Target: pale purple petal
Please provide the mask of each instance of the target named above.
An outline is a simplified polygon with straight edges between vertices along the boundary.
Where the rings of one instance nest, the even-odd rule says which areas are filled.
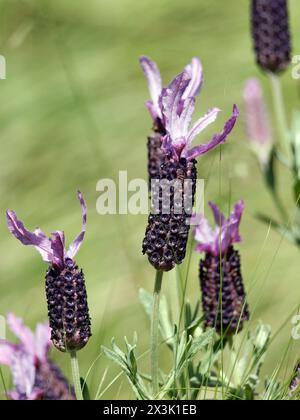
[[[37,325],[37,326],[35,334],[35,355],[40,362],[46,362],[51,344],[51,332],[48,323],[41,323]]]
[[[52,253],[52,264],[58,267],[63,268],[64,266],[65,257],[66,253],[65,248],[65,243],[64,232],[60,231],[56,231],[52,233],[51,243]]]
[[[198,215],[193,217],[192,221],[191,221],[193,225],[197,223],[197,224],[194,230],[194,235],[195,239],[198,243],[197,248],[198,251],[206,251],[206,252],[210,250],[215,238],[215,235],[213,230],[208,222],[203,215]]]
[[[196,227],[195,226],[194,233],[195,239],[198,243],[196,249],[200,252],[206,252],[216,256],[226,253],[229,247],[236,243],[242,241],[239,232],[239,227],[244,207],[243,201],[240,201],[235,204],[233,212],[227,220],[215,204],[209,203],[214,215],[215,221],[217,226],[215,230],[213,230],[206,219],[202,216],[198,216],[194,219]]]
[[[202,144],[193,148],[185,153],[186,157],[189,159],[193,159],[200,155],[204,154],[215,147],[224,142],[229,134],[232,130],[236,122],[237,118],[239,114],[238,109],[236,105],[234,105],[233,112],[229,120],[225,123],[223,131],[213,136],[212,140],[208,143],[206,144]]]
[[[230,233],[230,238],[232,243],[235,242],[239,242],[241,241],[241,237],[239,233],[239,227],[241,220],[242,215],[245,207],[243,200],[241,200],[235,204],[234,209],[230,216],[228,220],[228,226]]]
[[[186,137],[189,130],[189,127],[191,123],[195,107],[195,98],[191,97],[182,101],[183,105],[183,108],[181,114],[177,117],[178,125],[177,130],[179,134],[178,138],[179,137]]]
[[[226,220],[225,216],[224,215],[220,210],[216,204],[212,202],[209,202],[209,205],[213,212],[214,217],[216,225],[218,226],[222,226],[225,224]]]
[[[187,139],[188,144],[191,144],[194,138],[204,130],[207,126],[215,121],[218,115],[218,114],[221,110],[217,108],[214,108],[210,110],[192,126],[191,130],[188,132]]]
[[[271,151],[274,143],[269,115],[267,111],[267,107],[264,100],[262,88],[259,80],[254,78],[247,81],[244,88],[245,120],[249,142],[254,151],[257,155],[260,162],[263,166],[269,163]]]
[[[151,116],[155,115],[161,119],[161,113],[159,105],[159,97],[161,93],[162,89],[162,85],[161,76],[158,67],[155,62],[143,55],[140,59],[140,63],[148,82],[148,85],[153,105],[153,108],[151,108]]]
[[[28,400],[41,400],[44,394],[44,391],[40,389],[36,388],[34,388],[31,393],[28,397]]]
[[[200,61],[198,58],[194,57],[191,63],[186,66],[185,69],[188,74],[190,78],[190,82],[185,91],[183,94],[183,98],[181,99],[185,99],[189,97],[193,97],[197,96],[200,92],[203,82],[203,75],[202,66]]]
[[[244,91],[243,93],[245,105],[245,114],[248,134],[249,140],[259,144],[263,144],[272,142],[272,136],[270,123],[263,95],[261,84],[258,79],[253,78],[248,80],[245,85]]]
[[[156,119],[161,117],[157,114],[157,109],[154,105],[152,101],[146,101],[145,103],[146,107],[148,110],[150,114],[152,119],[154,120],[152,121],[158,120]]]
[[[7,219],[7,224],[10,231],[22,244],[27,245],[31,245],[35,246],[37,250],[41,253],[43,260],[47,262],[51,262],[51,257],[52,253],[51,246],[51,242],[41,230],[37,229],[33,232],[31,232],[25,228],[24,224],[18,219],[16,213],[8,209],[6,213]]]
[[[34,388],[29,396],[26,396],[26,400],[31,400],[29,401],[36,400],[41,400],[44,394],[44,391],[40,390],[41,389]],[[13,391],[9,391],[7,394],[10,398],[11,400],[15,401],[20,400],[24,400],[24,395],[14,390]]]
[[[172,141],[170,137],[170,135],[166,134],[162,139],[162,144],[164,149],[167,154],[172,154],[176,153],[173,146]]]
[[[14,352],[18,351],[18,346],[15,345],[6,341],[7,340],[0,340],[0,364],[6,365],[9,366],[12,364],[13,356]]]
[[[12,332],[18,337],[25,351],[30,354],[33,355],[35,354],[35,342],[34,335],[30,329],[26,326],[25,325],[22,319],[18,317],[11,313],[10,312],[7,316],[7,323]]]
[[[186,136],[192,117],[194,111],[195,103],[195,98],[188,98],[184,101],[182,101],[183,106],[182,109],[181,114],[174,117],[172,130],[173,132],[173,136],[171,142],[174,150],[177,157],[181,155],[182,151],[187,147]],[[176,137],[174,136],[176,132]]]
[[[172,139],[172,140],[180,137],[182,129],[178,131],[178,118],[182,110],[182,95],[186,88],[188,84],[190,79],[188,77],[186,72],[182,72],[172,81],[168,87],[163,89],[160,100],[166,130]]]
[[[86,203],[82,194],[79,190],[78,193],[78,198],[80,202],[82,213],[82,228],[80,233],[72,243],[69,248],[69,250],[67,254],[69,258],[73,259],[77,253],[84,239],[85,234],[86,230],[87,214],[87,208]]]
[[[34,388],[36,368],[35,367],[34,357],[30,354],[22,352],[14,354],[12,363],[11,368],[13,378],[13,382],[15,387],[18,394],[26,396],[27,398],[30,397]]]

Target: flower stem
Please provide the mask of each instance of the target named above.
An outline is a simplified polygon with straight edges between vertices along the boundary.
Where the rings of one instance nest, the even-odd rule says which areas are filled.
[[[156,273],[155,283],[153,295],[153,304],[151,326],[151,368],[152,386],[154,398],[158,394],[159,390],[158,369],[158,343],[159,321],[159,307],[161,287],[162,285],[163,271],[158,270]]]
[[[287,120],[285,108],[283,97],[281,81],[278,75],[270,74],[269,76],[270,78],[272,89],[275,114],[279,131],[280,139],[285,151],[287,152],[287,156],[290,156],[289,134],[289,130]]]
[[[74,386],[76,397],[77,400],[83,400],[83,396],[81,386],[80,375],[79,370],[79,366],[77,356],[77,352],[75,351],[71,351],[70,354],[71,360],[71,364],[72,374]]]

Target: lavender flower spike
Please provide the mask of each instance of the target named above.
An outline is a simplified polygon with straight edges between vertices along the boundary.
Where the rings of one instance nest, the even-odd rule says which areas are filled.
[[[257,79],[253,78],[248,80],[245,85],[243,94],[245,107],[245,118],[247,133],[251,147],[257,156],[262,168],[266,167],[270,161],[273,145],[274,144],[269,116],[267,110],[260,81]]]
[[[0,340],[0,363],[9,366],[11,370],[13,379],[14,389],[8,392],[8,396],[14,400],[67,400],[74,399],[74,394],[65,378],[57,366],[52,363],[49,358],[49,352],[51,344],[50,337],[50,330],[48,324],[38,324],[35,332],[32,332],[29,328],[24,325],[23,320],[17,317],[13,314],[8,314],[7,319],[9,327],[20,341],[17,345],[4,340]]]
[[[202,293],[202,300],[203,310],[205,317],[205,325],[208,327],[215,327],[219,333],[223,332],[229,335],[241,330],[245,321],[249,319],[249,313],[242,278],[239,252],[233,248],[234,243],[240,242],[239,226],[244,208],[244,201],[239,201],[234,207],[233,211],[228,219],[223,215],[215,204],[209,203],[214,215],[216,226],[215,230],[211,227],[206,219],[201,215],[197,215],[193,216],[193,224],[196,225],[194,232],[195,239],[198,243],[196,249],[197,251],[205,253],[205,257],[200,262],[200,282]]]
[[[32,232],[26,229],[24,225],[13,211],[7,210],[7,222],[10,232],[25,245],[32,245],[39,251],[42,256],[43,260],[50,264],[46,277],[46,291],[51,332],[51,338],[55,346],[62,351],[69,351],[78,350],[86,345],[91,335],[89,314],[84,276],[83,272],[78,267],[74,259],[84,239],[86,228],[86,204],[82,194],[78,191],[78,197],[82,211],[82,228],[80,233],[71,244],[68,250],[66,250],[64,232],[60,231],[56,231],[52,233],[52,237],[47,237],[39,228]]]
[[[193,124],[191,122],[195,106],[195,97],[189,97],[185,98],[184,95],[191,81],[189,72],[185,70],[175,78],[167,88],[163,89],[159,102],[165,126],[166,132],[162,139],[162,149],[163,153],[157,179],[162,184],[166,181],[173,184],[174,188],[170,191],[168,203],[161,188],[156,194],[158,198],[158,205],[149,217],[145,237],[143,243],[143,253],[147,255],[150,263],[158,270],[169,271],[177,264],[181,263],[185,257],[187,241],[190,227],[189,226],[195,197],[197,174],[195,158],[206,153],[218,145],[223,143],[235,125],[238,115],[238,108],[234,105],[231,116],[220,133],[215,134],[208,143],[192,147],[192,143],[196,136],[202,132],[208,125],[214,122],[220,110],[216,108],[211,109],[208,113]]]
[[[291,49],[288,14],[288,9],[287,0],[252,0],[251,8],[252,20],[252,34],[257,64],[264,70],[268,72],[277,73],[281,72],[286,69],[290,62],[291,58]]]
[[[149,185],[149,191],[151,188],[151,179],[158,179],[161,164],[164,156],[164,152],[162,149],[162,137],[166,134],[165,123],[160,104],[160,98],[163,87],[160,72],[156,63],[146,56],[142,56],[140,59],[140,63],[148,82],[148,84],[151,100],[146,101],[146,106],[149,111],[153,121],[153,126],[154,134],[148,138],[147,149],[148,147],[148,163]],[[200,60],[194,57],[191,62],[185,68],[186,73],[189,75],[190,81],[183,93],[183,99],[197,96],[200,92],[203,81],[202,66]]]

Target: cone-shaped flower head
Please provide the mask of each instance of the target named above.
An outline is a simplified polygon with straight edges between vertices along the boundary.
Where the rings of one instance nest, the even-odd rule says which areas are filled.
[[[243,92],[245,108],[245,118],[247,133],[251,147],[257,156],[260,163],[263,168],[267,166],[269,163],[273,146],[273,139],[270,121],[260,81],[257,79],[254,78],[247,80]]]
[[[0,364],[9,366],[11,370],[14,387],[14,389],[7,394],[14,400],[65,400],[74,399],[74,393],[72,389],[70,392],[70,386],[58,367],[51,362],[49,358],[49,352],[51,345],[49,324],[38,324],[35,332],[32,332],[29,328],[24,325],[23,320],[10,313],[7,317],[7,321],[11,330],[19,340],[19,343],[15,344],[5,340],[0,340]]]
[[[164,156],[164,152],[162,149],[162,138],[166,133],[165,120],[161,109],[160,98],[163,88],[161,76],[160,72],[156,63],[146,56],[142,56],[140,59],[140,63],[147,80],[151,99],[146,102],[146,106],[149,111],[153,121],[153,126],[154,134],[148,138],[147,149],[148,147],[148,163],[149,185],[149,189],[151,189],[151,179],[158,179],[160,167]],[[203,81],[202,65],[198,58],[194,57],[191,62],[185,68],[186,73],[189,75],[190,81],[183,93],[183,98],[196,97],[200,92]]]
[[[291,58],[291,51],[288,16],[288,8],[286,0],[252,0],[251,12],[252,14],[252,35],[254,43],[254,48],[256,55],[256,60],[258,64],[263,70],[274,73],[278,73],[286,69],[290,62]]]
[[[242,279],[239,253],[233,247],[234,243],[240,242],[239,226],[244,208],[244,204],[241,200],[234,207],[233,211],[228,219],[220,211],[218,207],[214,204],[210,202],[210,206],[213,212],[216,225],[214,230],[202,214],[193,216],[193,223],[195,227],[194,233],[197,244],[196,250],[205,253],[205,257],[200,261],[200,282],[202,293],[202,300],[203,310],[205,317],[205,325],[211,327],[215,327],[218,332],[223,332],[230,335],[242,329],[244,321],[249,320],[249,315],[245,292]]]
[[[162,139],[162,146],[163,154],[157,179],[160,185],[169,183],[170,189],[166,197],[162,188],[153,192],[152,199],[156,199],[155,211],[150,214],[143,244],[143,253],[147,254],[149,261],[156,269],[167,271],[172,269],[176,264],[180,264],[185,257],[189,228],[189,223],[194,202],[197,175],[195,158],[207,152],[225,141],[235,124],[238,114],[238,109],[234,105],[232,114],[221,132],[214,135],[208,143],[192,147],[192,141],[211,123],[216,119],[219,109],[214,108],[192,125],[192,117],[195,106],[195,97],[185,95],[191,84],[190,71],[185,70],[174,79],[167,88],[163,88],[158,102],[166,133]]]
[[[82,194],[78,191],[78,197],[82,210],[82,229],[80,233],[71,244],[68,250],[66,251],[64,233],[61,231],[56,231],[52,233],[52,237],[47,237],[39,228],[32,232],[26,229],[24,225],[13,211],[7,210],[7,221],[10,232],[25,245],[33,245],[40,253],[44,261],[49,262],[49,268],[46,277],[46,291],[51,332],[51,338],[55,346],[62,351],[68,351],[77,350],[85,346],[91,336],[89,312],[88,307],[86,290],[83,271],[78,268],[74,259],[81,245],[85,235],[86,225],[86,204]]]

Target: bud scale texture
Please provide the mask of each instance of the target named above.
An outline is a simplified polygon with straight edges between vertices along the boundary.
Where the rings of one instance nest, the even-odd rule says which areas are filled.
[[[59,270],[50,266],[46,276],[46,292],[48,307],[48,313],[51,332],[51,338],[55,347],[64,352],[65,351],[79,350],[86,345],[91,335],[89,311],[88,309],[86,288],[85,285],[84,274],[72,260],[67,260],[64,270]]]
[[[239,253],[231,247],[230,247],[225,255],[220,258],[210,254],[206,254],[205,258],[200,263],[200,282],[202,293],[202,302],[205,319],[205,323],[206,327],[215,327],[218,333],[222,331],[230,335],[235,333],[238,328],[239,332],[243,327],[243,323],[249,319],[248,305],[245,304],[246,296],[242,279]],[[222,282],[222,307],[221,305],[220,288]]]

